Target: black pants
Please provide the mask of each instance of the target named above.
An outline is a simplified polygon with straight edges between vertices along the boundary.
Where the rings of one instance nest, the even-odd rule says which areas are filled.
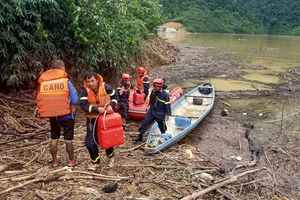
[[[119,105],[119,111],[123,119],[125,119],[127,117],[128,109],[128,102],[120,102]]]
[[[146,117],[142,122],[141,126],[138,131],[140,134],[144,134],[147,131],[154,121],[156,121],[158,124],[159,130],[160,128],[161,133],[165,133],[167,129],[167,127],[165,123],[165,115],[156,115],[154,114],[149,110],[147,113]]]
[[[73,140],[74,134],[74,125],[75,119],[70,118],[70,119],[59,121],[55,117],[51,117],[53,118],[50,118],[51,135],[51,139],[59,139],[60,137],[61,129],[63,129],[63,133],[65,141],[66,140]]]
[[[90,154],[91,159],[93,163],[99,163],[100,161],[98,150],[98,137],[97,128],[97,124],[96,122],[96,126],[95,123],[95,119],[87,119],[86,125],[87,129],[87,133],[85,141],[85,145],[87,148]],[[109,157],[113,157],[114,155],[114,149],[115,148],[111,147],[107,149],[106,150],[106,155]],[[94,132],[93,133],[94,126],[95,125],[95,128]]]

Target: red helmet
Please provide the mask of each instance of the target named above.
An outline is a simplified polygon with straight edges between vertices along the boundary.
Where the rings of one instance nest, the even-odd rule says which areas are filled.
[[[163,87],[164,83],[162,79],[160,78],[158,78],[154,80],[153,83],[154,86]]]
[[[124,81],[130,80],[130,75],[128,74],[122,74],[122,80],[126,80]]]
[[[139,73],[144,73],[145,72],[145,68],[143,67],[139,67],[137,71]]]

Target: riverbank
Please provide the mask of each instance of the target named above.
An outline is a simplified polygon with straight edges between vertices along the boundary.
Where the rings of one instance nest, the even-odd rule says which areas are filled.
[[[293,133],[299,130],[295,129],[298,120],[292,116],[283,121],[271,121],[282,117],[272,113],[272,109],[287,110],[287,105],[284,109],[280,100],[297,94],[287,90],[283,92],[279,90],[283,85],[271,91],[264,90],[234,91],[227,92],[221,91],[216,92],[217,97],[213,111],[195,130],[179,143],[160,153],[153,155],[147,155],[143,149],[143,144],[135,144],[130,139],[136,136],[140,122],[132,120],[128,121],[125,134],[126,139],[124,144],[115,148],[115,167],[108,167],[104,149],[100,150],[101,164],[96,167],[90,163],[88,153],[84,145],[85,131],[85,121],[84,113],[77,106],[77,112],[74,144],[77,158],[81,164],[73,169],[63,169],[68,162],[63,141],[59,145],[59,155],[62,161],[58,169],[51,169],[48,163],[50,158],[49,149],[49,125],[47,121],[37,125],[36,118],[32,115],[35,106],[34,95],[31,91],[24,91],[16,94],[6,95],[1,94],[0,114],[5,117],[0,119],[1,159],[0,172],[1,187],[0,196],[4,199],[55,199],[62,198],[83,199],[133,199],[142,198],[163,199],[178,199],[230,179],[231,177],[253,169],[263,169],[240,178],[229,184],[225,184],[222,188],[205,194],[202,199],[285,199],[299,199],[299,141],[299,137]],[[239,73],[234,70],[239,64],[229,60],[225,60],[226,56],[215,57],[210,48],[167,44],[161,43],[152,45],[154,53],[159,51],[154,46],[159,46],[167,59],[174,63],[167,65],[157,66],[159,62],[149,54],[149,58],[153,63],[147,68],[151,78],[163,75],[168,79],[171,87],[190,79],[198,80],[183,87],[185,91],[205,80],[225,74],[229,78],[240,79]],[[251,124],[255,127],[249,131],[253,142],[260,152],[256,163],[252,166],[246,165],[252,161],[254,155],[250,148],[249,141],[245,136],[246,130],[245,124]],[[103,187],[117,182],[118,190],[112,193],[106,193],[102,191]],[[228,109],[229,116],[221,116],[222,109]],[[172,55],[167,56],[166,49],[176,49]],[[248,167],[234,168],[243,164]],[[294,108],[291,102],[290,107]],[[218,169],[225,169],[225,172]],[[19,111],[22,106],[22,112]]]
[[[252,177],[252,182],[257,182],[247,189],[243,188],[240,192],[239,198],[244,199],[266,199],[271,198],[280,192],[291,199],[300,199],[299,188],[299,178],[297,166],[300,164],[299,149],[298,145],[300,136],[298,132],[299,128],[297,117],[299,105],[297,105],[298,99],[299,84],[298,76],[295,71],[289,71],[279,73],[278,77],[282,80],[280,84],[269,84],[271,90],[263,90],[256,88],[254,81],[252,90],[234,91],[216,91],[217,99],[215,107],[213,111],[202,124],[195,129],[194,133],[189,135],[181,144],[189,144],[198,149],[205,160],[209,160],[222,166],[233,166],[250,162],[253,159],[251,153],[248,142],[245,136],[245,124],[252,124],[255,128],[250,132],[256,144],[261,148],[260,157],[257,164],[253,168],[266,168],[270,171]],[[224,77],[235,80],[242,80],[240,71],[235,70],[242,67],[236,62],[230,59],[226,54],[215,56],[213,49],[202,47],[196,47],[188,45],[181,44],[176,45],[180,50],[179,58],[177,62],[167,66],[158,67],[151,71],[151,76],[157,76],[162,73],[174,86],[181,83],[186,91],[202,82],[214,78]],[[261,196],[261,191],[256,194],[250,194],[252,190],[258,188],[264,191],[266,196]],[[228,109],[229,116],[223,117],[220,112],[224,109]],[[241,161],[236,160],[237,157],[242,157]],[[188,81],[192,79],[193,83]],[[183,84],[189,82],[187,85]]]

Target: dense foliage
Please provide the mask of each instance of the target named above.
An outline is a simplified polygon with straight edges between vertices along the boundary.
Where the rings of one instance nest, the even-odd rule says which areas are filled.
[[[19,87],[33,85],[37,78],[44,70],[48,69],[50,61],[55,58],[63,59],[67,64],[68,72],[72,71],[72,76],[79,77],[87,70],[95,70],[100,73],[113,74],[128,64],[133,55],[139,52],[140,41],[155,34],[155,27],[162,22],[160,6],[158,0],[116,0],[112,1],[106,0],[11,0],[9,1],[0,1],[1,8],[0,13],[0,83],[1,87],[5,86],[12,87]]]
[[[188,31],[207,33],[226,33],[269,34],[300,35],[300,1],[296,0],[189,0],[185,1],[179,0],[161,0],[166,18],[166,20],[180,22],[185,25]]]

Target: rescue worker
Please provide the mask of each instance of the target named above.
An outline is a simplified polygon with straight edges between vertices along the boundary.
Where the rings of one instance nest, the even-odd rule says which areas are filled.
[[[132,139],[132,140],[136,142],[138,141],[142,141],[143,134],[145,133],[154,121],[156,121],[161,132],[161,135],[165,133],[167,129],[165,122],[169,120],[169,116],[171,115],[171,111],[170,100],[168,93],[163,89],[164,85],[164,81],[160,78],[158,78],[154,80],[153,84],[154,88],[151,93],[150,96],[150,107],[147,113],[146,117],[142,122],[141,126],[138,130],[139,133],[137,137]]]
[[[130,75],[128,74],[122,74],[122,81],[118,84],[117,88],[119,99],[118,105],[119,109],[119,113],[121,114],[123,123],[123,126],[126,126],[126,120],[128,109],[128,104],[130,93],[131,86],[130,79]]]
[[[98,114],[102,114],[106,111],[108,113],[112,113],[118,101],[118,96],[114,89],[109,85],[104,82],[102,76],[94,72],[86,72],[84,79],[84,87],[81,92],[80,97],[80,105],[82,110],[86,112],[86,119],[87,133],[85,141],[85,145],[89,152],[92,164],[100,164],[100,159],[98,151],[98,145],[96,141],[98,141],[97,127],[97,123],[96,119]],[[113,167],[114,161],[114,149],[115,148],[111,147],[106,150],[106,154],[109,159],[108,165]]]
[[[144,67],[139,67],[137,71],[138,72],[137,85],[137,93],[143,93],[145,94],[144,101],[146,100],[149,94],[150,85],[150,81],[148,75],[147,77],[147,73]]]
[[[58,59],[51,62],[51,69],[43,73],[38,80],[40,85],[38,90],[37,99],[37,112],[39,119],[46,118],[50,118],[51,135],[50,148],[50,152],[52,157],[52,161],[51,166],[55,167],[59,166],[60,160],[57,155],[57,151],[60,134],[61,129],[63,129],[63,133],[66,146],[66,150],[68,154],[69,160],[68,167],[74,167],[79,164],[77,160],[74,159],[74,149],[72,141],[74,134],[75,110],[75,106],[78,102],[78,95],[71,81],[67,77],[68,75],[65,71],[65,63],[61,60]]]

